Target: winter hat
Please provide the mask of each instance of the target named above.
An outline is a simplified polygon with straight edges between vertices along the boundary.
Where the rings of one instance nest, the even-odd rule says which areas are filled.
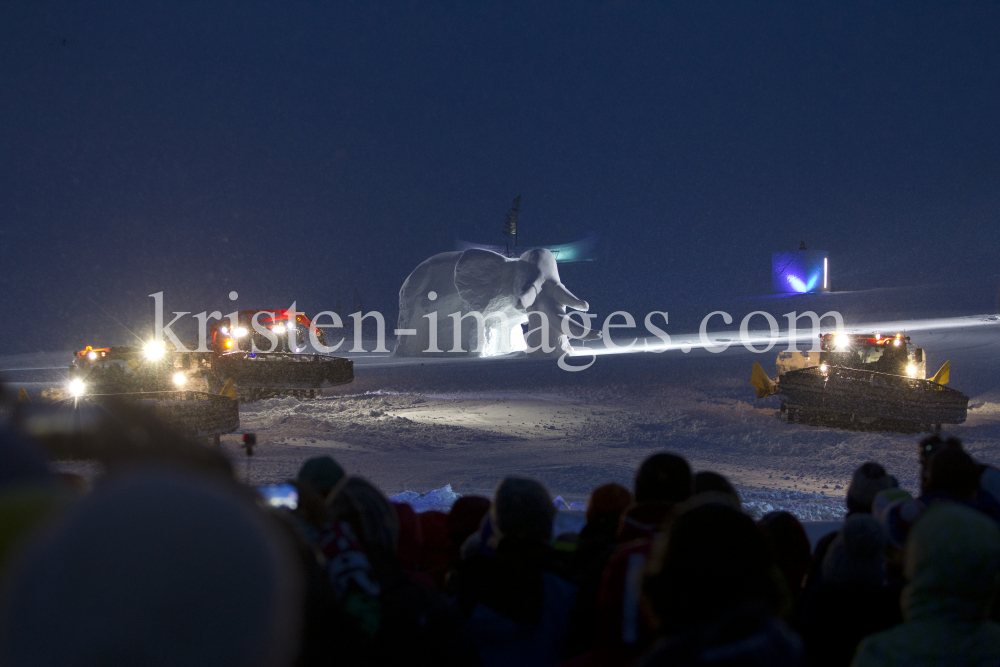
[[[892,479],[880,464],[872,462],[867,462],[858,468],[854,474],[848,488],[846,500],[849,511],[870,513],[875,496],[881,491],[892,487]]]
[[[555,512],[551,497],[545,487],[533,480],[509,477],[502,480],[497,488],[491,511],[494,525],[503,536],[548,543],[552,536],[552,528]]]
[[[635,501],[640,503],[651,502],[682,502],[692,495],[692,474],[690,466],[684,458],[670,453],[658,453],[645,459],[637,472],[635,480]]]
[[[298,474],[298,480],[311,485],[322,498],[326,498],[330,492],[341,480],[345,475],[345,470],[329,456],[309,458],[301,467]]]
[[[885,567],[883,553],[887,540],[883,527],[871,514],[858,513],[847,517],[843,526],[834,539],[821,565],[823,580],[829,583],[862,583],[882,586],[885,582]]]
[[[912,495],[908,491],[897,488],[890,488],[881,491],[876,495],[872,505],[872,515],[877,520],[884,523],[882,520],[885,510],[894,502],[898,500],[908,500],[912,499]]]
[[[619,517],[632,502],[632,494],[628,489],[618,483],[609,483],[598,487],[592,491],[588,503],[586,515],[588,521],[592,521],[595,517],[606,516]]]
[[[298,652],[303,594],[302,572],[288,539],[261,510],[234,488],[209,475],[167,470],[138,469],[107,482],[72,508],[25,551],[8,578],[0,612],[0,663],[8,665],[59,665],[63,666],[118,665],[273,667],[292,665]]]

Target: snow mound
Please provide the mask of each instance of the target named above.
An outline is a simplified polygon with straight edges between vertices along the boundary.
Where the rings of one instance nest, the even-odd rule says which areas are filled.
[[[814,493],[756,488],[740,488],[739,492],[743,502],[743,511],[757,520],[769,512],[784,511],[791,513],[800,521],[831,521],[843,519],[846,509],[842,498],[830,497]]]
[[[454,492],[450,484],[441,488],[422,494],[411,491],[406,491],[388,498],[393,503],[410,505],[417,514],[429,511],[439,511],[447,513],[461,495]]]

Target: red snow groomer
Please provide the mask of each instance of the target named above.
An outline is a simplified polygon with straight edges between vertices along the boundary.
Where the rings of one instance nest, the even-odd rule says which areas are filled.
[[[946,361],[933,377],[926,379],[927,360],[923,349],[912,344],[909,337],[899,333],[888,335],[877,333],[853,334],[834,333],[821,335],[820,351],[788,351],[779,353],[776,364],[777,378],[771,380],[758,363],[754,361],[751,385],[757,389],[757,399],[777,394],[781,397],[781,412],[787,416],[787,421],[863,430],[885,430],[907,432],[940,429],[942,424],[961,424],[967,419],[968,397],[961,392],[946,386],[950,378],[950,362]]]
[[[246,310],[238,312],[236,324],[228,320],[215,321],[209,328],[209,339],[213,352],[212,368],[220,379],[233,381],[240,400],[249,401],[281,394],[314,397],[317,389],[353,382],[353,361],[321,354],[312,351],[312,339],[325,347],[323,331],[302,312],[279,309],[271,310]]]
[[[237,351],[298,353],[305,349],[310,338],[309,333],[314,333],[320,345],[326,345],[323,330],[318,327],[303,312],[284,310],[245,310],[238,313],[236,327],[227,319],[212,323],[209,328],[209,338],[211,347],[216,354],[224,354]]]
[[[247,310],[239,312],[235,328],[228,319],[211,324],[206,336],[211,349],[207,352],[191,351],[198,343],[189,343],[186,349],[175,349],[167,343],[148,343],[141,347],[87,348],[77,353],[69,369],[71,387],[54,393],[63,395],[142,393],[173,390],[198,391],[214,394],[223,393],[243,402],[279,395],[313,398],[321,388],[353,382],[353,361],[315,352],[310,345],[310,330],[320,345],[325,345],[323,333],[304,313],[284,310],[260,311]]]

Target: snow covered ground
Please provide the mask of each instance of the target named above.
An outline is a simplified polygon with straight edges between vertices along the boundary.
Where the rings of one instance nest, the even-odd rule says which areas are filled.
[[[535,477],[568,503],[584,503],[591,488],[612,480],[630,486],[637,465],[651,453],[666,450],[686,456],[696,470],[714,470],[727,476],[739,487],[748,510],[757,516],[773,509],[789,509],[805,520],[830,520],[842,515],[844,493],[853,469],[869,459],[881,462],[907,489],[917,488],[917,435],[851,431],[787,424],[777,418],[778,399],[756,400],[749,382],[752,361],[759,361],[770,373],[780,346],[765,354],[753,354],[737,343],[720,355],[697,347],[697,334],[687,333],[666,351],[600,355],[587,371],[572,373],[560,370],[554,361],[517,358],[445,359],[397,359],[383,355],[354,356],[356,381],[327,391],[317,400],[277,398],[241,406],[241,431],[258,434],[256,455],[248,460],[239,448],[239,432],[222,439],[240,474],[252,483],[274,483],[293,476],[304,459],[328,453],[349,471],[367,477],[389,494],[424,493],[450,486],[453,493],[489,495],[503,475]],[[949,312],[936,318],[922,302],[919,318],[880,309],[873,315],[848,321],[853,329],[905,330],[927,353],[929,374],[947,359],[952,365],[950,385],[971,396],[968,422],[952,429],[976,459],[1000,466],[1000,328],[994,315]],[[57,354],[0,359],[0,372],[17,384],[31,368],[59,368],[69,359]],[[770,309],[778,318],[797,304],[785,302]],[[713,340],[738,339],[738,333],[715,333]],[[760,306],[752,304],[733,316],[738,319]]]

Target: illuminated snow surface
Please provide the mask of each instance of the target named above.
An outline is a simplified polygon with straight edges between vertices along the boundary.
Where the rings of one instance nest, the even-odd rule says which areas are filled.
[[[609,353],[589,342],[599,354],[590,369],[573,373],[560,370],[555,361],[508,357],[472,359],[403,359],[373,355],[354,356],[356,381],[327,391],[319,400],[277,398],[241,406],[241,430],[222,439],[241,479],[254,484],[275,483],[293,477],[304,459],[328,453],[350,472],[367,477],[390,495],[402,494],[419,505],[421,493],[436,492],[442,508],[452,493],[489,495],[505,474],[537,478],[569,506],[582,507],[590,490],[612,480],[631,487],[636,468],[648,455],[665,450],[685,455],[695,469],[724,473],[739,489],[748,511],[756,517],[775,509],[789,510],[804,520],[829,520],[843,515],[843,496],[853,470],[868,459],[880,462],[910,490],[917,489],[917,434],[859,432],[787,424],[777,418],[778,398],[756,400],[749,382],[752,361],[759,361],[772,375],[779,344],[765,354],[753,354],[737,343],[716,355],[700,348],[696,332],[676,337],[663,353]],[[776,301],[766,306],[783,324],[785,311],[813,309],[821,313],[835,303],[846,313],[850,330],[906,331],[928,354],[928,375],[950,359],[951,386],[971,396],[968,422],[949,430],[963,440],[971,454],[982,462],[1000,465],[1000,325],[995,315],[968,315],[945,309],[930,310],[927,300],[915,299],[910,313],[876,307],[877,317],[857,317],[846,297],[840,301]],[[762,305],[753,302],[736,311],[731,327],[713,319],[713,341],[738,340],[739,319]],[[43,356],[0,359],[0,371],[13,380],[12,369],[45,366]],[[256,432],[259,446],[251,460],[238,447],[241,432]],[[87,464],[69,463],[63,467],[86,470]],[[592,358],[581,356],[572,361],[586,363]]]
[[[513,358],[414,361],[372,357],[356,358],[356,382],[313,402],[281,397],[241,407],[242,430],[258,433],[259,449],[252,462],[240,458],[236,436],[224,439],[242,474],[255,482],[275,482],[293,475],[303,459],[327,452],[351,471],[369,478],[390,494],[408,493],[409,502],[431,491],[424,505],[438,503],[447,484],[451,493],[489,495],[504,474],[536,477],[578,510],[592,488],[613,480],[630,487],[636,467],[651,453],[666,450],[681,453],[698,470],[715,470],[737,484],[748,512],[758,517],[771,510],[788,510],[805,520],[829,520],[843,515],[843,497],[853,469],[867,460],[880,461],[908,488],[915,491],[918,475],[916,445],[921,435],[850,431],[787,424],[777,418],[778,398],[757,401],[748,383],[753,360],[771,369],[779,347],[759,356],[735,345],[720,355],[701,350],[601,355],[588,370],[577,373],[560,371],[553,362]],[[971,395],[969,421],[952,429],[978,460],[1000,465],[1000,386],[1000,332],[996,323],[984,317],[908,324],[915,342],[925,347],[932,367],[951,359],[953,386]]]

